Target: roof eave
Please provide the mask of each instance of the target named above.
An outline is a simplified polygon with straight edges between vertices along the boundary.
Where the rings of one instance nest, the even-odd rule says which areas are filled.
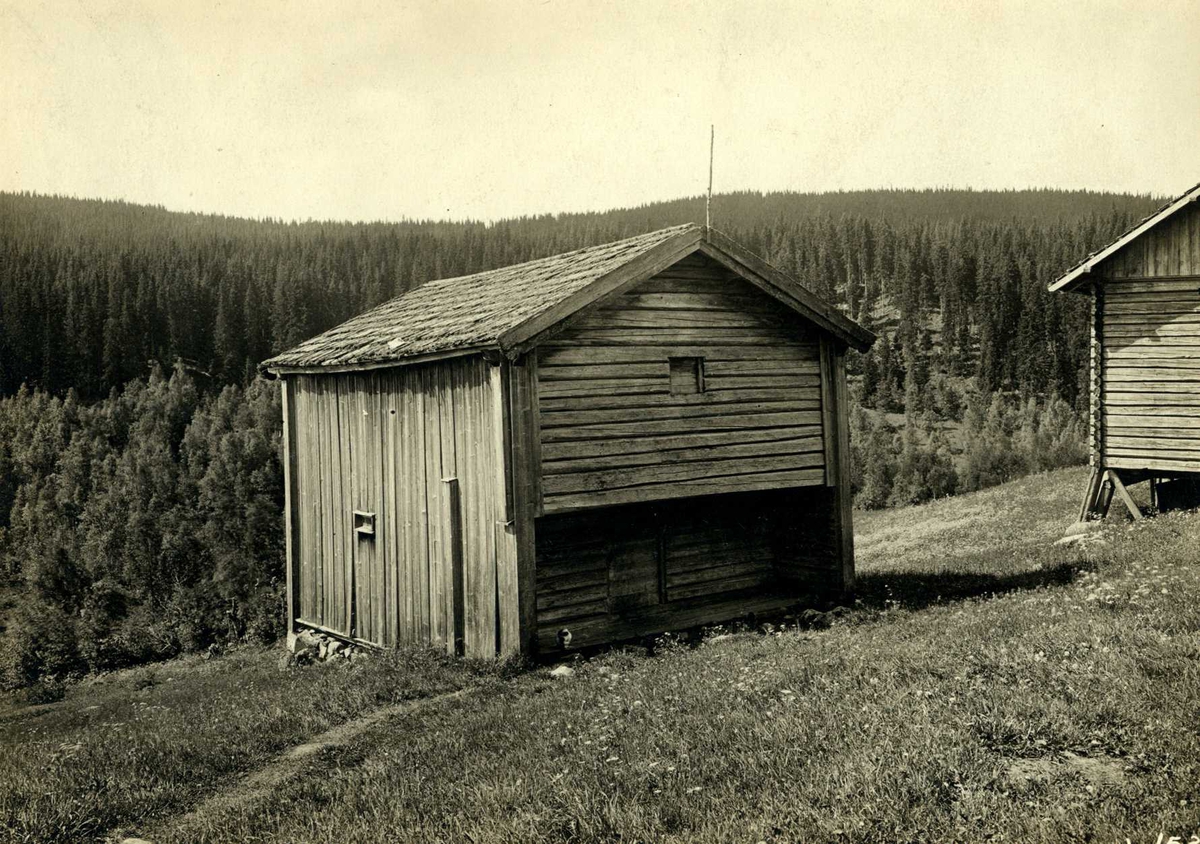
[[[742,247],[718,231],[709,229],[704,242],[707,247],[701,251],[752,282],[759,280],[766,283],[758,285],[765,291],[809,319],[835,338],[860,352],[866,352],[876,340],[875,334],[844,315],[833,305],[817,296],[793,278]]]
[[[269,361],[259,366],[259,370],[277,377],[302,375],[338,374],[394,368],[454,358],[501,351],[496,344],[487,344],[413,355],[384,360],[330,364],[270,364]]]
[[[1087,277],[1092,275],[1093,266],[1083,265],[1065,275],[1048,286],[1048,292],[1057,292],[1061,290],[1068,292],[1080,292],[1081,285],[1087,280]]]
[[[1048,287],[1049,292],[1056,292],[1060,290],[1074,291],[1103,262],[1141,236],[1200,198],[1200,185],[1197,185],[1160,210],[1137,225],[1095,254],[1067,272]]]

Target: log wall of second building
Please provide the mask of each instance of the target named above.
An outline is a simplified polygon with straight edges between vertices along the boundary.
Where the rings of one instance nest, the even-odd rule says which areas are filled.
[[[291,437],[295,447],[292,509],[298,622],[371,643],[389,646],[409,642],[434,642],[453,650],[455,633],[454,579],[455,555],[461,553],[465,595],[461,623],[468,655],[495,655],[497,648],[497,521],[503,519],[502,464],[495,433],[499,424],[491,365],[478,356],[434,363],[358,373],[289,376]],[[372,533],[356,530],[356,511],[361,522],[372,521]]]
[[[1139,238],[1107,262],[1098,289],[1097,305],[1101,314],[1102,367],[1100,378],[1103,409],[1102,448],[1106,467],[1183,472],[1200,472],[1200,212],[1189,208]]]
[[[825,476],[820,353],[817,334],[801,317],[706,257],[693,255],[584,316],[555,338],[537,347],[537,375],[543,505],[545,512],[719,493],[824,484]],[[672,392],[671,360],[702,359],[702,386],[694,395]]]

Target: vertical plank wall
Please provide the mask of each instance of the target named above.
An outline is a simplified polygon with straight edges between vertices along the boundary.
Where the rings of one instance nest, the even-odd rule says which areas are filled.
[[[693,255],[590,313],[538,348],[537,369],[543,504],[546,513],[590,507],[718,493],[823,484],[826,477],[821,402],[821,365],[816,332],[800,317],[705,256]],[[672,395],[669,358],[704,358],[704,391],[694,395]]]
[[[1102,370],[1100,376],[1103,410],[1100,442],[1105,466],[1121,469],[1150,469],[1166,472],[1200,472],[1200,211],[1191,206],[1135,240],[1098,268],[1103,278],[1096,301],[1101,313]]]
[[[479,357],[463,357],[435,363],[355,373],[293,376],[292,437],[295,447],[294,512],[299,622],[381,645],[436,641],[453,650],[454,620],[450,493],[444,479],[458,477],[465,601],[465,647],[467,655],[495,655],[497,647],[496,553],[498,520],[503,520],[502,488],[495,479],[504,469],[496,451],[499,402],[494,401],[492,366]],[[354,510],[375,514],[375,536],[362,536],[354,532]]]

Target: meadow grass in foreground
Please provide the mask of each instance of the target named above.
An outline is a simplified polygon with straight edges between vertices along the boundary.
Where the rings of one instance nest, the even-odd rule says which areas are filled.
[[[1082,550],[1050,546],[1073,516],[1083,475],[1075,470],[1028,479],[988,492],[861,519],[859,540],[863,604],[829,630],[719,636],[694,649],[675,647],[654,658],[620,650],[584,663],[566,682],[531,672],[490,692],[395,719],[344,747],[329,750],[263,802],[217,816],[194,816],[185,829],[165,823],[151,834],[156,842],[633,841],[1082,841],[1147,842],[1200,832],[1200,516],[1170,515],[1129,526],[1117,521],[1100,542]]]
[[[63,702],[47,706],[0,709],[0,842],[71,842],[94,840],[112,827],[139,825],[161,815],[182,810],[242,772],[253,769],[285,749],[331,727],[386,704],[462,688],[497,673],[495,668],[457,662],[429,651],[400,652],[353,663],[342,661],[299,669],[281,669],[279,648],[246,648],[209,661],[188,658],[101,676],[72,687]]]

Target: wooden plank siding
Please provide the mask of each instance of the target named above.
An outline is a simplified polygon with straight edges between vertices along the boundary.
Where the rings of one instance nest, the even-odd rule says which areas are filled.
[[[822,370],[817,331],[802,318],[707,257],[694,254],[575,319],[568,329],[538,347],[536,369],[542,504],[543,513],[700,495],[825,484],[826,457],[822,402]],[[670,358],[702,358],[704,388],[696,393],[671,395]]]
[[[1098,381],[1100,385],[1103,465],[1110,468],[1147,469],[1170,473],[1200,471],[1200,213],[1194,207],[1183,210],[1121,249],[1098,268],[1102,357]]]
[[[289,375],[290,445],[294,444],[293,564],[299,582],[296,588],[297,621],[380,646],[432,641],[454,652],[454,554],[463,558],[465,653],[476,657],[497,653],[497,524],[504,525],[503,456],[497,453],[500,401],[495,400],[492,365],[477,356],[395,369],[328,375]],[[445,478],[457,477],[461,502],[460,549],[450,547],[457,537]],[[374,535],[355,534],[354,511],[374,514]],[[515,641],[515,621],[505,627]]]
[[[1191,208],[1181,211],[1140,236],[1103,263],[1105,277],[1115,279],[1142,279],[1175,276],[1200,275],[1200,216],[1193,201]]]
[[[296,513],[303,508],[299,469],[299,457],[296,438],[295,401],[295,382],[289,379],[280,379],[283,422],[282,439],[283,451],[285,538],[287,635],[289,649],[293,649],[297,618],[300,611],[300,601],[301,573],[299,569],[300,555],[299,520]]]

